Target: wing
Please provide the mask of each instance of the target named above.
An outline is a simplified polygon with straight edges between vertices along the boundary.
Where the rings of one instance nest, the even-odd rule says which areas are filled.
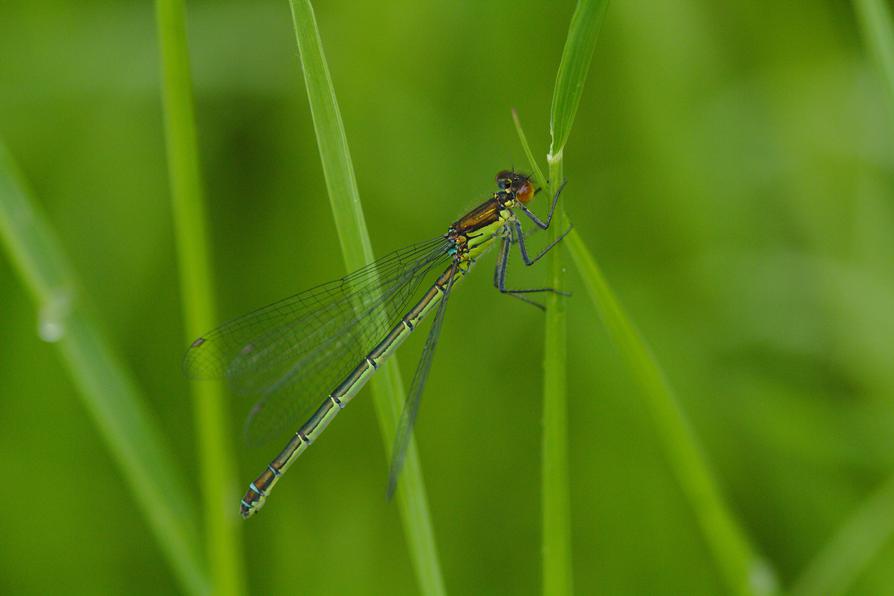
[[[436,314],[427,338],[420,361],[417,367],[411,387],[405,402],[395,435],[390,467],[387,497],[391,498],[396,488],[398,479],[404,463],[424,388],[433,359],[434,352],[439,338],[448,300],[457,271],[457,267],[454,263]]]
[[[347,276],[298,294],[233,320],[194,341],[185,356],[184,368],[191,378],[225,378],[236,393],[260,397],[246,424],[246,435],[250,442],[256,443],[307,415],[356,364],[402,315],[408,302],[432,267],[448,258],[449,242],[442,237],[391,253]]]

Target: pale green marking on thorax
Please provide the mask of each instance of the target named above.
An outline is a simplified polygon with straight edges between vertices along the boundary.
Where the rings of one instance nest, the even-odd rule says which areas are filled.
[[[480,228],[475,231],[473,236],[470,235],[467,245],[469,259],[475,259],[489,249],[495,239],[502,236],[502,232],[508,223],[514,221],[515,217],[509,209],[504,208],[499,211],[499,219],[488,225]]]

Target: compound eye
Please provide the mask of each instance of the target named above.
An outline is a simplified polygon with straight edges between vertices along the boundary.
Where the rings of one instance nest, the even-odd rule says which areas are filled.
[[[510,188],[512,184],[512,172],[504,170],[499,172],[496,177],[496,181],[500,189],[506,190]]]
[[[529,180],[524,180],[517,190],[516,195],[516,199],[523,204],[527,204],[532,200],[535,193],[535,189]]]

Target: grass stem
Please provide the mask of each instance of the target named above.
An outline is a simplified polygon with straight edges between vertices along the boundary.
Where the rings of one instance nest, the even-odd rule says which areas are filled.
[[[568,460],[567,401],[567,322],[565,297],[553,292],[546,300],[542,458],[543,526],[543,592],[548,595],[573,593],[573,581]],[[525,151],[535,170],[539,185],[549,189],[549,200],[559,191],[564,179],[564,148],[570,134],[588,73],[591,59],[608,4],[607,0],[579,0],[573,14],[557,73],[550,115],[551,146],[548,154],[549,182],[544,181],[522,132],[516,115],[515,120]],[[559,247],[549,255],[549,286],[560,292],[565,289],[565,270],[562,260],[562,251]],[[565,231],[568,225],[563,202],[559,201],[548,235],[548,241],[553,242]]]
[[[843,523],[830,540],[807,566],[793,585],[791,592],[798,596],[843,593],[851,589],[861,574],[889,543],[894,531],[894,476],[857,508],[854,514]],[[879,69],[879,73],[887,88],[887,101],[890,113],[894,119],[894,22],[889,4],[883,0],[854,0],[854,7],[864,42],[874,56]]]
[[[41,316],[40,333],[43,339],[57,345],[87,410],[95,422],[106,445],[184,592],[192,594],[210,593],[210,586],[200,549],[195,506],[185,488],[184,475],[167,449],[158,424],[148,412],[133,380],[83,305],[78,281],[54,233],[35,203],[5,147],[0,142],[0,237],[34,299]]]
[[[747,540],[723,501],[694,437],[661,370],[644,341],[622,309],[575,229],[562,242],[570,252],[596,309],[644,390],[648,406],[676,477],[691,504],[712,552],[730,591],[739,594],[774,591],[774,575],[751,550]],[[571,593],[570,522],[568,511],[567,436],[565,392],[565,342],[566,326],[563,300],[555,296],[548,301],[546,339],[543,458],[544,530],[544,593]],[[582,94],[592,55],[607,8],[606,0],[580,0],[573,15],[557,76],[550,119],[551,146],[547,158],[549,169],[548,187],[553,194],[562,182],[565,148]],[[546,185],[517,116],[513,115],[520,140],[540,186]],[[564,288],[564,275],[560,254],[558,250],[550,258],[550,284],[558,289]],[[568,226],[561,200],[556,214],[557,222],[551,229],[551,240]]]
[[[157,20],[162,70],[162,89],[168,162],[186,339],[190,341],[218,323],[213,295],[213,277],[207,237],[204,197],[198,154],[184,4],[182,0],[156,0]],[[245,592],[245,583],[238,511],[238,493],[224,391],[221,382],[203,382],[192,385],[203,503],[206,549],[215,594],[225,595]]]
[[[346,136],[311,3],[307,0],[290,0],[295,32],[314,126],[329,197],[347,271],[358,269],[373,261],[373,252],[360,200]],[[396,494],[410,555],[421,592],[428,595],[441,595],[446,593],[437,552],[420,463],[414,439],[408,449],[399,487]],[[396,356],[392,356],[371,381],[375,409],[386,452],[390,452],[405,395]]]
[[[590,297],[612,340],[620,349],[641,388],[658,435],[658,440],[664,451],[673,473],[691,506],[711,552],[730,593],[741,594],[770,593],[777,589],[773,571],[753,552],[745,535],[726,505],[694,435],[657,361],[643,338],[624,311],[579,235],[573,230],[565,242]]]
[[[546,301],[542,454],[543,536],[543,594],[560,595],[573,593],[571,541],[571,525],[569,493],[567,406],[567,336],[566,297],[550,293]],[[548,255],[549,269],[549,286],[559,291],[565,290],[565,271],[560,245]],[[549,162],[549,199],[556,194],[563,179],[563,162],[559,159]],[[549,230],[548,241],[553,242],[568,225],[560,201]]]
[[[854,0],[854,6],[858,22],[864,41],[874,56],[879,68],[880,74],[888,90],[888,102],[894,115],[894,26],[890,4],[884,0]]]
[[[894,477],[891,477],[855,510],[793,583],[790,593],[794,596],[814,596],[840,594],[851,591],[855,582],[872,561],[887,547],[894,532]]]

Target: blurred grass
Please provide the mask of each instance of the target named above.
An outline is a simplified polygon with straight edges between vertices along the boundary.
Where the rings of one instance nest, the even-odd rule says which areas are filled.
[[[777,588],[774,571],[751,550],[748,540],[718,490],[716,481],[686,418],[672,392],[665,375],[648,346],[618,302],[593,258],[577,233],[573,231],[565,241],[592,301],[615,344],[619,347],[642,390],[666,456],[684,493],[688,499],[717,565],[725,579],[729,593],[748,594],[775,592]]]
[[[219,323],[214,298],[212,267],[207,245],[206,218],[197,144],[184,2],[180,0],[157,0],[156,9],[162,68],[162,91],[170,182],[186,337],[184,346]],[[241,546],[233,451],[222,382],[201,382],[192,386],[204,516],[205,548],[215,594],[234,595],[246,591]]]
[[[888,88],[852,3],[677,0],[612,2],[564,155],[574,227],[657,359],[700,444],[728,508],[787,588],[892,475],[894,303],[894,140]],[[156,23],[152,3],[0,4],[0,105],[0,132],[25,173],[121,360],[132,373],[186,478],[187,499],[197,503],[200,486],[189,387],[180,372],[183,329],[162,120]],[[441,233],[445,225],[489,194],[496,170],[526,163],[504,115],[514,105],[523,116],[535,155],[548,153],[547,115],[573,3],[352,3],[336,0],[315,6],[376,254]],[[190,2],[188,26],[208,224],[221,321],[334,277],[345,268],[328,203],[304,87],[296,72],[295,40],[287,3]],[[494,295],[487,256],[452,300],[417,433],[442,572],[454,593],[541,592],[540,441],[541,313]],[[0,593],[34,594],[74,585],[83,592],[150,594],[183,589],[82,403],[65,367],[34,331],[32,303],[5,258],[0,262],[0,475],[28,481],[28,496],[0,517],[0,531],[14,547],[0,552]],[[649,410],[576,275],[568,275],[568,465],[575,590],[581,593],[717,594],[729,591],[668,462]],[[418,588],[397,509],[383,499],[386,465],[372,401],[361,395],[277,490],[276,503],[243,527],[248,584],[259,593],[417,593]],[[894,544],[881,540],[844,589],[851,594],[887,593],[894,584]],[[269,457],[269,450],[238,449],[240,477],[250,478]],[[519,285],[545,285],[542,268],[525,268],[513,259],[510,274]],[[415,355],[424,338],[413,337],[401,351]],[[251,405],[236,398],[230,404],[240,419]]]
[[[874,56],[883,79],[888,89],[889,102],[894,107],[894,24],[890,4],[882,0],[853,0],[855,10],[861,29],[861,33],[866,44]]]
[[[319,34],[313,9],[309,0],[290,0],[294,27],[318,146],[333,214],[347,271],[356,270],[373,261],[374,256],[362,209],[345,132]],[[396,496],[403,523],[405,535],[421,593],[431,595],[446,594],[415,440],[411,439]],[[379,426],[386,452],[390,453],[405,396],[396,356],[392,356],[371,381]]]
[[[851,589],[870,564],[890,542],[894,532],[894,478],[890,478],[875,491],[846,519],[793,582],[791,593],[797,596],[809,596],[823,594],[842,594]],[[864,42],[874,57],[881,78],[887,85],[887,102],[889,110],[889,122],[894,121],[894,24],[890,8],[885,2],[877,0],[854,0],[853,4]]]
[[[790,592],[793,596],[810,596],[844,594],[850,590],[869,564],[890,541],[894,530],[894,479],[889,479],[863,503],[837,531],[792,585]]]
[[[36,206],[5,146],[0,141],[0,231],[8,252],[33,296],[40,317],[39,332],[43,340],[57,344],[83,399],[154,535],[186,593],[204,594],[211,590],[200,552],[194,506],[185,489],[181,470],[166,447],[157,423],[147,411],[135,385],[83,306],[80,285],[58,241]],[[18,506],[27,506],[29,484],[16,485]],[[92,496],[101,500],[104,496],[98,492]],[[53,428],[53,421],[47,421],[47,428]]]

